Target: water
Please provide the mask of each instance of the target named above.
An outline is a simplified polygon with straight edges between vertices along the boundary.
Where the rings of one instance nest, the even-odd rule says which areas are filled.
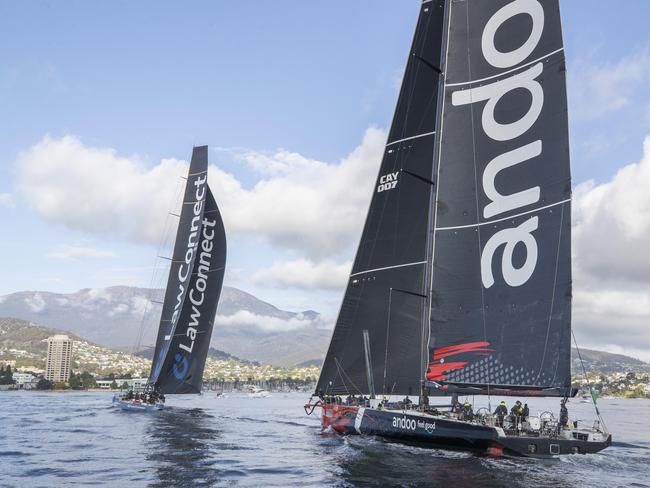
[[[344,438],[334,434],[321,434],[317,415],[306,417],[301,407],[307,397],[303,394],[275,394],[265,399],[251,399],[237,393],[221,399],[209,393],[202,396],[170,397],[165,412],[121,412],[110,407],[111,394],[106,393],[0,392],[0,487],[102,486],[116,487],[251,486],[381,486],[477,488],[486,486],[529,487],[650,487],[650,400],[600,400],[601,407],[616,444],[600,454],[564,457],[558,460],[492,459],[467,454],[409,447],[373,438],[353,436]],[[591,406],[574,400],[569,405],[572,418],[592,418]],[[558,409],[558,400],[538,399],[530,404],[543,409]]]

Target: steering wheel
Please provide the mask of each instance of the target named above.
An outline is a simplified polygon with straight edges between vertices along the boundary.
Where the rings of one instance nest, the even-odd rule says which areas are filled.
[[[555,421],[554,415],[552,412],[548,411],[545,411],[541,413],[539,417],[542,422]]]
[[[490,415],[490,411],[485,407],[480,407],[480,408],[476,410],[475,415],[479,417],[485,417]]]

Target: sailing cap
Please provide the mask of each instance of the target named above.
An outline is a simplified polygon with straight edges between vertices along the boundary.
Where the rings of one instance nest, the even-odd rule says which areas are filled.
[[[502,400],[500,403],[500,404],[505,405],[505,401]]]

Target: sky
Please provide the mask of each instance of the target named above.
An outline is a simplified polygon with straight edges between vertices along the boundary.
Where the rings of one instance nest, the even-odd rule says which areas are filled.
[[[229,242],[226,283],[294,312],[313,308],[334,320],[365,217],[419,9],[419,1],[372,0],[313,2],[287,0],[182,2],[0,2],[0,220],[3,229],[0,244],[0,295],[25,290],[65,292],[116,285],[162,285],[165,270],[152,270],[157,256],[169,251],[167,237],[175,225],[167,213],[173,211],[193,145],[210,145],[210,184],[224,215]],[[574,205],[574,326],[580,345],[650,358],[650,138],[650,36],[646,28],[650,5],[646,0],[625,0],[614,9],[604,0],[564,0],[561,5],[567,63]]]

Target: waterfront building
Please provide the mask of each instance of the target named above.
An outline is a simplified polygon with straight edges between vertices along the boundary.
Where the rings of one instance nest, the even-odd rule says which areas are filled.
[[[55,383],[60,382],[68,382],[70,375],[72,356],[72,347],[73,341],[66,335],[55,335],[47,339],[48,346],[47,351],[45,378]]]
[[[148,378],[135,378],[131,379],[120,379],[110,380],[112,379],[96,380],[97,388],[109,390],[114,380],[118,387],[118,388],[122,387],[124,383],[127,383],[128,387],[135,390],[139,390],[144,389],[148,382]]]
[[[24,389],[26,390],[35,388],[37,383],[37,379],[34,375],[30,373],[26,373],[14,372],[12,376],[15,383],[15,389]]]

